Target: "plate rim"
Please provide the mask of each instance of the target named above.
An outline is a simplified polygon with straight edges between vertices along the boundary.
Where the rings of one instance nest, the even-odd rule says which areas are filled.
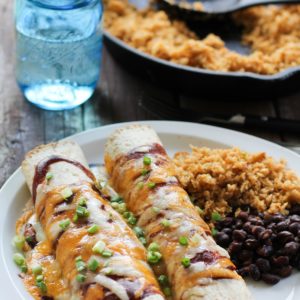
[[[262,148],[261,151],[268,151],[264,146],[284,155],[289,156],[289,160],[296,160],[299,165],[299,170],[296,172],[300,174],[300,155],[275,143],[266,140],[252,135],[225,128],[189,122],[167,121],[162,121],[157,120],[153,121],[140,121],[124,122],[101,126],[84,131],[67,137],[61,140],[71,139],[77,142],[82,146],[96,140],[101,134],[106,137],[115,129],[123,126],[135,124],[143,124],[152,126],[160,134],[166,134],[190,137],[201,139],[201,138],[219,142],[220,143],[224,141],[214,138],[206,132],[214,131],[217,136],[220,132],[222,136],[229,133],[233,138],[238,137],[242,138],[237,143],[242,143],[246,141],[251,143],[256,142]],[[4,242],[3,236],[0,240],[0,286],[8,299],[15,299],[17,298],[26,300],[32,299],[28,292],[23,293],[24,287],[22,281],[14,282],[13,277],[11,276],[16,276],[7,264],[9,258],[5,257]],[[0,199],[5,197],[6,191],[15,181],[19,181],[16,190],[20,189],[25,184],[25,180],[21,172],[21,168],[19,166],[4,183],[0,190]],[[195,126],[202,130],[202,133],[198,135],[192,132],[184,133],[187,129],[195,129]],[[5,217],[0,218],[0,228],[1,232],[5,232]],[[3,206],[8,206],[15,201],[13,200]],[[229,147],[234,146],[229,143],[225,142]],[[8,210],[4,210],[4,212],[8,212]],[[23,287],[21,289],[17,287]]]

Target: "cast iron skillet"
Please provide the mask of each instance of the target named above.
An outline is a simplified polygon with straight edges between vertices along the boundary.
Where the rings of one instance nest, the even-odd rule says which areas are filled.
[[[104,35],[106,46],[116,60],[124,66],[130,71],[159,86],[183,94],[210,98],[237,99],[263,99],[270,100],[270,98],[288,94],[300,90],[300,66],[289,68],[279,73],[272,75],[263,75],[247,72],[228,72],[214,71],[198,68],[180,65],[164,60],[155,57],[137,50],[105,31]],[[199,28],[195,28],[195,24],[191,24],[191,28],[197,32],[200,37],[205,35],[210,32],[217,33],[225,42],[227,47],[240,53],[245,54],[249,53],[249,49],[240,43],[241,30],[229,22],[219,21],[208,21],[206,25]]]

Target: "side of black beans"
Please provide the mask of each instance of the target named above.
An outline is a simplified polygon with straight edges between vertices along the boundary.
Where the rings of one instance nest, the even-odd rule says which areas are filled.
[[[262,279],[265,283],[273,285],[278,283],[280,281],[280,277],[273,274],[268,273],[262,274],[261,279],[262,277]]]
[[[256,261],[256,265],[262,273],[266,273],[270,271],[271,268],[269,260],[262,258],[258,258]]]
[[[289,257],[287,256],[280,256],[276,257],[272,257],[271,260],[272,265],[274,265],[276,267],[281,267],[289,264]]]
[[[215,235],[215,239],[218,244],[223,247],[227,247],[228,246],[230,242],[230,238],[229,235],[223,232],[219,232]]]
[[[300,245],[300,244],[296,242],[292,241],[287,243],[286,243],[283,249],[283,252],[288,255],[292,255],[297,254],[298,249],[299,251]]]
[[[258,281],[260,280],[261,276],[261,274],[258,268],[255,264],[251,264],[249,267],[249,273],[253,280]]]
[[[232,236],[233,240],[239,241],[241,242],[245,240],[247,236],[247,234],[244,230],[240,229],[237,229],[233,231]]]

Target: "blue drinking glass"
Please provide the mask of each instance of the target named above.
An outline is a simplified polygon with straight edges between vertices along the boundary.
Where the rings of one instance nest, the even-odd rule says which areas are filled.
[[[103,8],[100,0],[16,0],[15,14],[16,30],[16,46],[17,52],[16,73],[17,81],[24,95],[32,103],[47,110],[57,110],[68,109],[78,106],[90,98],[96,87],[99,76],[101,59],[102,39],[102,28],[101,23]]]

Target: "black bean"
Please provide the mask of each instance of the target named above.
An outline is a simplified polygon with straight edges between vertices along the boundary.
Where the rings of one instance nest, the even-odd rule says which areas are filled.
[[[267,227],[267,229],[272,229],[270,230],[274,231],[276,227],[276,224],[274,223],[270,223]]]
[[[252,258],[253,254],[253,252],[249,250],[241,250],[238,254],[238,259],[242,261],[246,261]]]
[[[280,222],[276,225],[276,230],[279,232],[287,230],[290,222],[287,220]]]
[[[267,229],[263,231],[258,235],[260,236],[258,236],[260,240],[265,240],[269,239],[272,235],[272,233],[273,233],[271,229]]]
[[[283,249],[283,252],[288,255],[292,255],[296,254],[300,247],[300,244],[296,242],[292,241],[287,243],[286,243]]]
[[[249,267],[243,267],[237,270],[238,274],[242,276],[242,277],[246,277],[249,276]]]
[[[291,232],[287,231],[281,231],[283,232],[279,232],[277,236],[277,240],[282,244],[285,244],[291,241],[293,241],[294,237],[294,236]]]
[[[256,236],[257,237],[265,230],[264,227],[255,225],[255,226],[252,227],[252,234]]]
[[[280,223],[278,222],[284,221],[285,217],[284,215],[277,213],[278,214],[274,214],[272,217],[272,221],[276,222],[274,223]]]
[[[244,230],[250,233],[251,233],[252,229],[252,224],[250,222],[246,222],[245,224],[244,222],[243,228]]]
[[[247,212],[241,211],[237,217],[243,221],[247,221],[249,216],[249,214]]]
[[[230,236],[231,236],[232,233],[232,229],[228,228],[224,228],[222,231],[223,232]]]
[[[246,267],[252,264],[253,263],[253,259],[252,258],[248,258],[250,259],[243,261],[242,265],[244,266],[242,267]]]
[[[247,234],[244,230],[240,229],[242,230],[234,230],[232,236],[233,240],[239,241],[241,242],[245,240],[247,236]]]
[[[225,217],[221,222],[220,220],[220,224],[224,227],[228,227],[232,225],[234,220],[233,219],[232,217]]]
[[[236,253],[241,250],[242,246],[242,244],[238,242],[234,241],[231,243],[230,244],[228,248],[228,251],[230,255]]]
[[[279,256],[277,257],[272,257],[271,261],[272,265],[273,265],[277,267],[279,267],[284,266],[289,264],[289,257],[287,256]]]
[[[290,220],[292,223],[297,222],[299,222],[300,224],[300,216],[298,215],[292,215],[291,217],[290,215]]]
[[[217,243],[218,244],[223,247],[227,247],[228,246],[230,242],[230,238],[226,233],[222,232],[218,232],[215,236],[215,239]]]
[[[238,219],[237,219],[235,224],[235,228],[240,229],[242,228],[244,223],[243,222],[242,220]]]
[[[290,276],[292,272],[292,266],[288,265],[286,266],[284,266],[277,269],[273,269],[273,271],[276,275],[280,275],[279,276],[284,278]]]
[[[255,239],[254,239],[248,238],[250,239],[246,239],[244,243],[245,248],[250,249],[255,249],[258,245],[258,241]]]
[[[271,255],[272,255],[273,251],[274,250],[272,246],[266,245],[262,245],[261,247],[257,248],[256,253],[261,256],[263,257],[267,257]]]
[[[266,225],[267,225],[271,223],[273,219],[272,215],[267,213],[268,214],[265,214],[263,218],[265,226]]]
[[[256,261],[256,265],[262,273],[266,273],[270,271],[271,268],[269,260],[262,258],[258,258]]]
[[[300,215],[300,204],[296,204],[292,206],[290,210],[289,209],[290,214],[295,214]]]
[[[265,273],[267,274],[262,274],[261,279],[262,277],[262,279],[265,283],[273,285],[278,283],[280,281],[280,277],[269,273]]]
[[[261,274],[258,268],[255,264],[251,264],[249,267],[249,273],[253,280],[258,281],[260,280],[261,276]]]
[[[288,228],[290,232],[291,232],[295,235],[298,235],[298,232],[300,232],[300,223],[294,222],[295,223],[291,223]]]

